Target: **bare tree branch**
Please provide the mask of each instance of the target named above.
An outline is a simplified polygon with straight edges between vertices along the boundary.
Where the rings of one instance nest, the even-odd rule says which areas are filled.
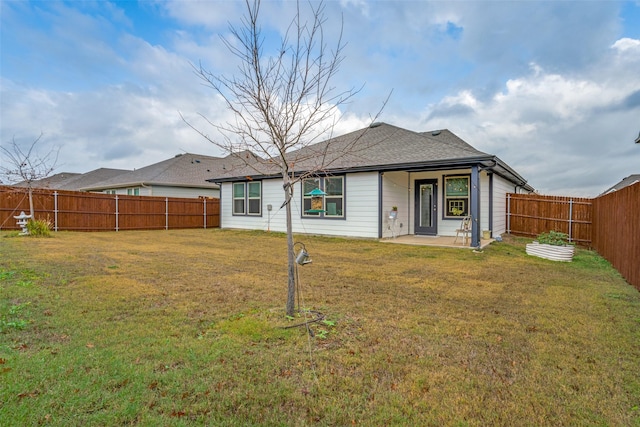
[[[55,169],[59,153],[59,148],[52,149],[42,156],[38,155],[35,148],[43,136],[42,132],[26,149],[22,149],[13,136],[11,143],[8,147],[0,146],[0,154],[6,158],[6,166],[0,165],[0,175],[4,175],[9,183],[19,183],[28,189],[31,218],[34,218],[34,211],[32,193],[33,187],[33,183],[38,180],[48,177]]]
[[[332,50],[328,47],[322,27],[326,23],[324,3],[307,3],[311,15],[307,22],[303,17],[300,2],[296,2],[296,12],[281,40],[278,51],[268,56],[265,52],[265,39],[259,22],[260,0],[245,0],[247,10],[239,27],[230,26],[231,39],[220,38],[228,50],[239,62],[237,73],[231,76],[217,75],[203,68],[202,64],[192,65],[194,72],[204,85],[213,89],[233,114],[233,120],[219,123],[200,115],[222,137],[214,139],[180,115],[185,123],[206,139],[228,154],[246,150],[256,153],[260,159],[246,165],[258,174],[271,175],[275,173],[282,177],[286,211],[289,279],[287,301],[287,315],[293,315],[295,289],[293,239],[290,202],[294,184],[304,177],[326,171],[336,159],[330,152],[331,137],[320,151],[309,148],[323,136],[332,136],[338,117],[339,107],[350,101],[362,88],[337,89],[332,83],[344,60],[343,21]],[[342,150],[354,150],[361,136],[342,146]],[[308,162],[312,167],[301,172],[296,165],[312,159],[314,163]]]

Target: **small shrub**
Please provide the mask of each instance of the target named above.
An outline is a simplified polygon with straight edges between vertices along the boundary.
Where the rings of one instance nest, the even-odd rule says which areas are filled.
[[[49,237],[51,234],[51,222],[48,220],[40,219],[38,220],[29,220],[27,223],[27,230],[29,231],[29,235],[39,237]]]
[[[538,235],[536,240],[541,244],[547,244],[555,246],[566,246],[572,244],[568,240],[568,234],[552,230],[547,233],[542,233]]]

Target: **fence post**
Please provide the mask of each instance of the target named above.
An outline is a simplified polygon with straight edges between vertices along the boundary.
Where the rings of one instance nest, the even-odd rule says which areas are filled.
[[[165,229],[168,230],[168,222],[169,214],[168,209],[169,211],[169,206],[168,197],[165,197]]]
[[[573,201],[571,198],[569,201],[569,213],[568,232],[568,240],[571,241],[572,241],[572,215],[573,205]]]
[[[119,231],[119,222],[118,224],[119,219],[118,214],[119,216],[118,201],[118,196],[116,193],[115,198],[115,230],[116,232]]]
[[[208,228],[207,227],[207,201],[206,197],[203,197],[203,210],[204,214],[203,215],[203,219],[204,229]]]
[[[507,193],[507,221],[506,230],[507,234],[511,234],[510,231],[510,214],[511,216],[510,209],[510,193]]]
[[[57,232],[58,230],[58,195],[57,191],[54,191],[54,231]]]

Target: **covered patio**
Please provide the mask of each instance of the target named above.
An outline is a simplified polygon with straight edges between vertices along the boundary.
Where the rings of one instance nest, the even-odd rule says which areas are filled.
[[[469,245],[470,244],[469,237],[465,244],[462,237],[460,237],[456,240],[455,236],[436,236],[414,235],[403,235],[393,238],[386,238],[379,240],[384,243],[389,243],[424,246],[445,247],[464,249],[478,249]],[[494,241],[496,239],[480,239],[480,249],[484,248]]]

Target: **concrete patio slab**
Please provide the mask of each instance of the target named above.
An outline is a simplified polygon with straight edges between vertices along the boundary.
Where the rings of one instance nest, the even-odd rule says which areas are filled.
[[[403,235],[393,238],[382,239],[379,241],[386,243],[391,243],[411,245],[445,247],[465,249],[477,249],[470,246],[470,239],[467,239],[466,243],[464,243],[462,238],[458,237],[457,242],[455,237],[449,236],[433,236],[411,235]],[[484,248],[494,241],[494,239],[482,239],[480,243],[480,249]]]

